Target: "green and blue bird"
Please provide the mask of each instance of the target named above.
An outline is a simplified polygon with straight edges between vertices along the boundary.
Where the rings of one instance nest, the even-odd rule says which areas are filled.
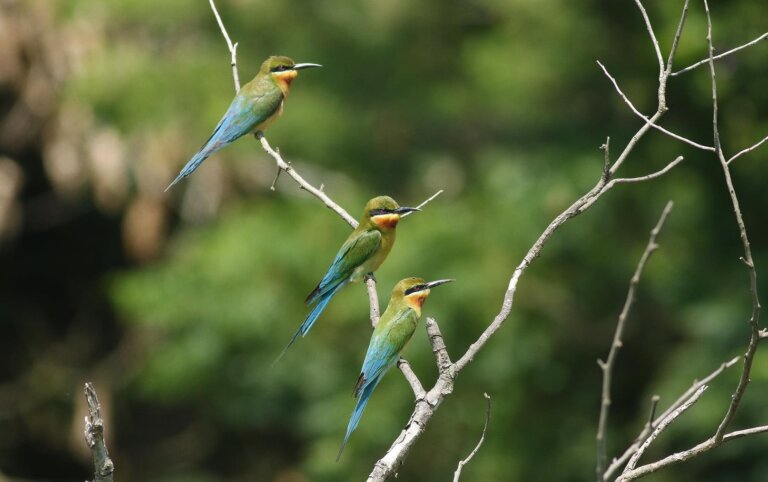
[[[398,362],[400,354],[412,336],[420,319],[423,304],[429,295],[431,288],[453,281],[449,279],[428,282],[420,278],[406,278],[397,283],[394,288],[388,305],[375,328],[368,347],[359,377],[353,393],[358,399],[348,424],[347,431],[337,457],[338,462],[351,434],[357,427],[364,410],[373,392],[387,371]]]
[[[314,305],[311,311],[290,340],[283,353],[294,343],[299,336],[305,336],[336,293],[349,283],[362,281],[366,275],[375,271],[384,261],[390,252],[396,238],[396,227],[402,215],[420,209],[411,207],[401,207],[395,200],[388,196],[379,196],[369,200],[366,204],[358,225],[344,242],[323,278],[305,300],[308,305]]]
[[[312,67],[320,67],[319,63],[296,63],[286,56],[271,56],[263,62],[257,75],[239,90],[228,109],[207,141],[195,155],[190,159],[170,185],[166,189],[166,191],[182,179],[190,175],[204,161],[211,155],[239,138],[252,132],[263,131],[282,114],[285,101],[290,89],[291,83],[297,76],[299,70]]]

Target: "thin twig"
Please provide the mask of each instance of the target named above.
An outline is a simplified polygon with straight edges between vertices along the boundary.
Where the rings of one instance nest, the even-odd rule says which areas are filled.
[[[718,60],[746,48],[756,44],[764,40],[768,39],[768,32],[767,32],[747,43],[712,57],[713,60]],[[696,68],[700,66],[708,63],[710,59],[707,57],[685,68],[671,74],[671,76],[676,76],[689,71]]]
[[[767,141],[768,141],[768,135],[761,140],[755,144],[749,147],[744,149],[731,157],[727,162],[728,166],[735,160],[742,155],[747,153],[757,148]]]
[[[709,151],[714,151],[713,147],[700,144],[672,132],[660,126],[654,122],[653,118],[648,118],[637,109],[622,91],[615,78],[611,75],[600,61],[596,62],[612,83],[616,91],[633,112],[642,119],[649,125],[673,138],[697,148]]]
[[[320,189],[316,188],[310,184],[289,164],[284,161],[279,152],[271,148],[266,138],[262,132],[258,132],[254,135],[260,141],[263,148],[268,155],[273,158],[279,169],[287,173],[301,188],[314,196],[324,203],[326,207],[337,213],[341,217],[353,228],[357,227],[357,222],[349,213],[336,203]]]
[[[715,444],[713,436],[710,438],[690,449],[672,454],[658,461],[644,465],[623,474],[619,480],[626,482],[639,478],[669,466],[684,462],[711,449],[728,441],[746,436],[768,432],[768,426],[761,426],[732,432],[725,435],[720,443]]]
[[[664,71],[664,63],[661,52],[660,48],[659,43],[656,37],[649,18],[645,9],[640,1],[641,0],[635,0],[635,4],[636,3],[643,17],[645,24],[653,45],[659,66],[659,70],[660,74]]]
[[[417,210],[422,208],[437,197],[445,191],[441,189],[435,193],[420,204],[416,206]],[[411,211],[406,213],[405,213],[400,217],[402,218],[406,217],[413,213],[415,211]]]
[[[620,457],[614,459],[606,470],[603,479],[605,481],[609,480],[612,474],[619,468],[625,465],[627,461],[635,452],[640,445],[645,441],[652,431],[654,426],[658,424],[687,400],[701,387],[708,384],[727,369],[735,365],[741,358],[737,356],[728,361],[723,363],[715,370],[699,381],[694,381],[691,387],[682,394],[660,415],[650,424],[646,424],[642,431]]]
[[[453,482],[458,482],[460,478],[463,467],[473,458],[480,448],[485,438],[491,414],[491,397],[486,393],[484,393],[487,403],[484,425],[480,438],[477,444],[470,454],[464,459],[460,461],[454,474]]]
[[[658,395],[653,395],[651,398],[651,403],[650,407],[648,420],[646,424],[646,428],[650,431],[652,431],[655,425],[655,416],[658,405],[660,398]]]
[[[768,432],[768,424],[763,426],[753,427],[753,428],[736,431],[726,434],[723,438],[724,442],[745,436],[751,435]]]
[[[231,41],[226,29],[215,5],[214,0],[209,0],[210,5],[220,29],[223,36],[227,44],[227,46],[231,56],[231,66],[235,89],[237,93],[240,89],[240,84],[237,65],[236,54],[238,44]]]
[[[688,400],[662,420],[647,439],[643,443],[633,455],[628,462],[625,472],[631,471],[635,466],[639,459],[650,445],[658,436],[662,432],[678,417],[694,404],[701,396],[708,387],[705,385],[699,388]],[[617,480],[617,482],[623,482],[626,480],[623,473]]]
[[[673,206],[673,202],[668,200],[657,223],[650,233],[649,239],[630,281],[628,290],[624,305],[619,315],[609,353],[605,362],[598,360],[603,376],[599,421],[596,438],[597,446],[596,481],[602,482],[606,464],[606,434],[611,398],[611,385],[614,365],[619,351],[623,344],[622,337],[628,316],[636,297],[636,292],[642,274],[649,259],[658,247],[657,238]]]
[[[85,427],[84,434],[86,443],[91,451],[93,458],[95,478],[94,482],[113,482],[114,465],[109,456],[104,437],[104,425],[101,413],[101,409],[95,389],[92,383],[88,382],[83,386],[89,413],[85,418]]]
[[[663,168],[652,173],[642,176],[631,178],[617,178],[610,181],[606,188],[607,189],[612,188],[614,184],[643,182],[660,177],[668,172],[678,164],[684,160],[683,156],[679,156],[669,163]]]

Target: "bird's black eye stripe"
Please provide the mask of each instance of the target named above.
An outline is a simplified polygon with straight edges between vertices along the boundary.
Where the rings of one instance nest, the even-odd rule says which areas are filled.
[[[425,284],[420,284],[409,288],[405,291],[405,295],[408,295],[413,293],[416,292],[422,291],[428,288],[429,287]]]
[[[392,214],[394,210],[390,209],[386,209],[382,208],[383,209],[374,209],[370,210],[370,215],[373,216],[388,214]]]
[[[290,70],[290,67],[286,65],[279,65],[277,66],[272,68],[271,71],[274,72],[282,72],[288,70]]]

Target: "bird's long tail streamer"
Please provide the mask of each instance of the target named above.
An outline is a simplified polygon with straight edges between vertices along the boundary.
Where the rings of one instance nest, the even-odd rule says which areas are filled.
[[[337,455],[336,461],[339,461],[346,445],[351,434],[357,427],[362,415],[371,395],[382,378],[381,375],[364,386],[349,421],[345,437]]]
[[[324,310],[330,301],[337,292],[346,285],[347,281],[345,279],[323,295],[299,327],[287,345],[272,365],[277,363],[284,356],[287,351],[298,338],[299,336],[304,337],[310,330],[319,316]]]

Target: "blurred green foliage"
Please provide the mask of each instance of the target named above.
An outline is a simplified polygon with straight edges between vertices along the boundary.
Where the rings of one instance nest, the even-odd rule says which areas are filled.
[[[458,282],[432,294],[424,312],[439,321],[452,357],[458,357],[497,313],[511,272],[546,224],[599,178],[603,160],[598,148],[609,135],[614,159],[641,123],[625,107],[593,61],[600,58],[642,112],[654,109],[657,61],[634,2],[373,0],[368,2],[219,0],[218,8],[238,49],[241,81],[249,79],[268,54],[283,54],[326,67],[302,73],[294,84],[284,117],[267,132],[268,139],[303,173],[356,217],[366,199],[384,192],[411,206],[443,187],[446,193],[401,224],[393,253],[377,274],[382,308],[394,283],[405,276],[454,277]],[[408,420],[414,396],[400,374],[392,371],[375,394],[340,463],[333,461],[354,403],[350,395],[370,334],[365,288],[353,285],[335,298],[307,339],[300,340],[279,365],[270,366],[306,313],[302,300],[319,279],[349,230],[346,224],[283,176],[275,193],[237,184],[214,219],[193,225],[178,219],[160,260],[112,272],[105,279],[127,339],[139,340],[121,369],[109,375],[116,391],[113,447],[122,480],[362,480]],[[629,278],[665,201],[677,203],[642,282],[617,366],[608,443],[610,457],[623,450],[646,421],[649,397],[658,392],[664,408],[692,383],[745,349],[750,308],[745,271],[738,261],[741,248],[719,166],[713,157],[652,132],[636,148],[620,175],[633,176],[655,171],[681,153],[687,160],[664,178],[646,184],[620,186],[557,233],[522,280],[511,317],[461,377],[399,472],[400,480],[445,481],[475,444],[483,424],[485,391],[493,396],[493,414],[484,447],[464,470],[465,480],[592,480],[600,379],[595,360],[606,355]],[[65,101],[87,105],[99,122],[116,128],[140,154],[147,138],[182,138],[176,158],[156,160],[177,169],[208,135],[234,94],[226,47],[206,2],[130,0],[115,2],[81,0],[57,3],[60,23],[95,22],[105,40],[66,86]],[[768,48],[761,45],[718,63],[723,143],[731,154],[768,133],[768,90],[764,89]],[[765,436],[733,442],[697,460],[663,471],[648,480],[759,481],[768,470]],[[665,126],[700,142],[711,143],[709,76],[700,69],[670,80]],[[716,428],[739,374],[735,367],[717,380],[699,403],[649,449],[648,460],[699,442]],[[765,222],[767,149],[739,159],[734,172],[760,273],[768,270],[768,227]],[[765,5],[745,0],[712,5],[717,50],[749,40],[765,30]],[[272,166],[255,141],[244,139],[212,157],[193,177],[205,177],[213,162],[239,174]],[[750,387],[734,428],[764,423],[768,376],[764,355],[758,353]],[[675,65],[683,67],[705,56],[705,17],[694,1]],[[669,48],[681,10],[681,1],[646,1],[664,52]],[[425,385],[431,386],[437,373],[427,338],[420,330],[404,354]],[[193,195],[191,184],[171,193],[176,202]]]

